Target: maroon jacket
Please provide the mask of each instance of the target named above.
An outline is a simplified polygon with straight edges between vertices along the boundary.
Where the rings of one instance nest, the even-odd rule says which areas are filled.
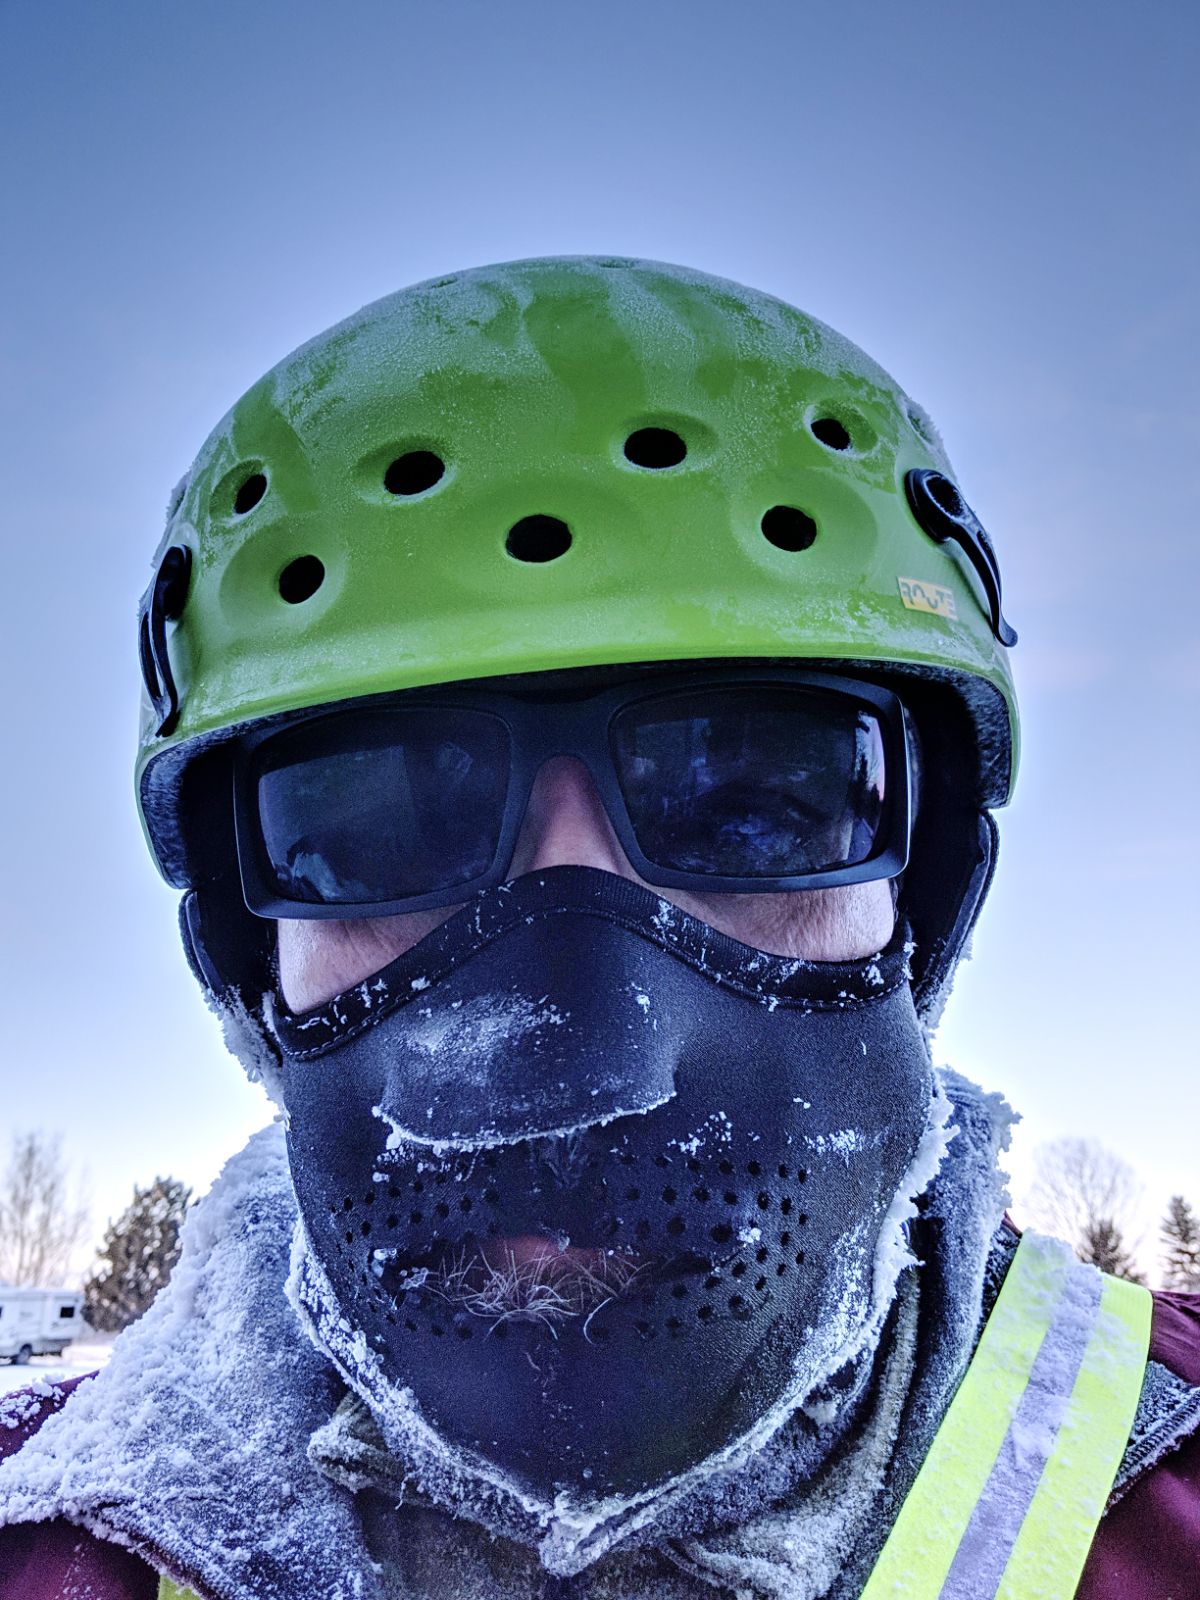
[[[1075,1600],[1200,1600],[1200,1433],[1193,1433],[1135,1481],[1102,1520]],[[62,1519],[0,1529],[0,1600],[157,1600],[158,1576],[141,1558]],[[1149,1356],[1190,1384],[1200,1386],[1200,1294],[1187,1294],[1155,1293]],[[22,1390],[21,1418],[13,1427],[0,1427],[0,1458],[15,1452],[87,1377],[57,1384],[49,1397]]]

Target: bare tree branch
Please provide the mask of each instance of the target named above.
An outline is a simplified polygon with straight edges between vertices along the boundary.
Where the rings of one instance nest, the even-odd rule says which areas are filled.
[[[0,1280],[15,1284],[56,1287],[72,1278],[72,1260],[87,1238],[90,1213],[77,1180],[74,1201],[68,1195],[69,1172],[61,1151],[61,1137],[36,1130],[13,1135],[9,1165],[0,1184]]]
[[[1033,1226],[1070,1242],[1077,1255],[1121,1276],[1134,1276],[1137,1270],[1125,1243],[1135,1228],[1142,1185],[1129,1165],[1092,1139],[1066,1138],[1040,1145],[1036,1153],[1036,1176],[1027,1198],[1026,1209]]]

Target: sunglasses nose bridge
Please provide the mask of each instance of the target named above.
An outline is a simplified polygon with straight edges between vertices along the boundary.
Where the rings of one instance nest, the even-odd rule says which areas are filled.
[[[559,865],[592,866],[632,880],[637,877],[622,847],[602,797],[601,788],[585,756],[572,748],[559,752],[542,752],[532,775],[509,870],[510,878]]]

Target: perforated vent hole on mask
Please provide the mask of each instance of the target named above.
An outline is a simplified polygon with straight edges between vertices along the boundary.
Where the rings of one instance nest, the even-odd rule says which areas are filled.
[[[562,520],[546,515],[531,515],[520,520],[510,528],[506,541],[506,550],[513,559],[528,563],[544,563],[560,558],[571,547],[572,537],[569,527]]]
[[[583,1334],[589,1345],[612,1347],[625,1338],[636,1348],[655,1338],[701,1339],[722,1326],[748,1325],[796,1292],[796,1278],[806,1269],[800,1230],[806,1222],[799,1190],[808,1173],[786,1161],[753,1157],[743,1146],[699,1160],[678,1150],[638,1153],[617,1148],[585,1157],[608,1204],[588,1213],[578,1241],[638,1264],[634,1276],[595,1308]],[[491,1151],[440,1168],[377,1175],[371,1186],[330,1198],[331,1250],[349,1277],[368,1327],[423,1339],[441,1339],[443,1351],[469,1339],[538,1338],[525,1326],[452,1304],[409,1274],[424,1266],[459,1262],[489,1239],[524,1225],[500,1221],[513,1175]],[[532,1187],[556,1193],[560,1176],[558,1146],[539,1155]]]
[[[411,497],[425,492],[441,480],[446,470],[444,461],[434,452],[426,450],[416,450],[407,452],[393,460],[385,470],[384,485],[387,491],[396,497]]]
[[[815,438],[827,448],[841,452],[852,448],[852,438],[844,424],[833,416],[814,419],[810,424],[810,430]]]
[[[281,598],[289,604],[300,604],[311,598],[321,586],[325,577],[325,566],[316,556],[306,555],[292,560],[281,572],[278,579],[278,588]]]
[[[809,549],[817,537],[817,525],[813,518],[799,508],[777,504],[762,515],[760,526],[763,536],[772,546],[786,552],[794,553]]]
[[[638,429],[625,440],[624,455],[634,465],[650,470],[662,470],[676,466],[686,458],[687,446],[682,437],[672,430],[654,427]]]
[[[262,499],[267,489],[267,478],[260,472],[256,472],[247,477],[237,490],[234,501],[234,512],[239,515],[244,515],[254,508]]]

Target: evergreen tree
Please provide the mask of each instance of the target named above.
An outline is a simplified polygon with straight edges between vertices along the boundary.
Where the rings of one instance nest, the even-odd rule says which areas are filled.
[[[192,1191],[173,1178],[158,1178],[144,1190],[135,1185],[133,1202],[116,1222],[109,1225],[93,1273],[84,1286],[86,1321],[99,1332],[119,1332],[143,1315],[167,1281],[179,1255],[179,1233]]]
[[[1161,1232],[1164,1248],[1164,1286],[1169,1289],[1190,1292],[1200,1292],[1200,1220],[1182,1195],[1171,1196]]]
[[[1134,1258],[1125,1245],[1121,1230],[1112,1219],[1103,1217],[1086,1224],[1076,1253],[1083,1261],[1092,1263],[1102,1271],[1138,1284],[1145,1284],[1144,1275],[1139,1271]]]

